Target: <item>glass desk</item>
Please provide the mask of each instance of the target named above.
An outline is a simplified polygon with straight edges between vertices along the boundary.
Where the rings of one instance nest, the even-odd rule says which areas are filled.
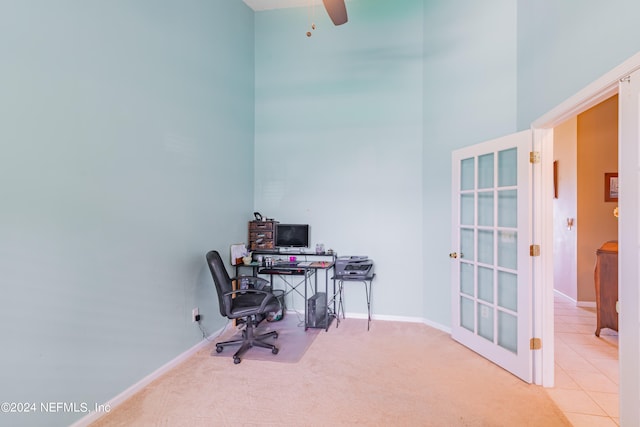
[[[272,257],[273,262],[268,267],[265,262],[259,263],[255,261],[248,264],[235,265],[237,277],[240,268],[252,268],[253,275],[269,275],[272,288],[274,288],[274,276],[279,278],[285,285],[285,296],[294,292],[304,299],[305,319],[305,330],[309,328],[322,328],[327,331],[333,318],[337,318],[336,303],[336,292],[335,281],[332,281],[332,293],[329,292],[330,271],[334,269],[336,254],[320,253],[287,252],[281,253],[253,251],[253,258],[260,255]],[[324,293],[322,289],[322,283],[318,279],[320,272],[324,272]],[[282,259],[278,260],[277,257],[289,258],[296,257],[296,261]],[[317,259],[323,257],[329,259]],[[301,261],[297,258],[305,258]]]

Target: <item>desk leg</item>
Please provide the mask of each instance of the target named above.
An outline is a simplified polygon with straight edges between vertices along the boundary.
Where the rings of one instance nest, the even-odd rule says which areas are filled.
[[[368,310],[368,325],[367,329],[369,332],[370,328],[371,316],[371,308],[370,301],[372,288],[371,283],[372,285],[372,281],[369,281],[367,285],[367,281],[364,281],[366,294]]]
[[[344,290],[343,285],[343,281],[339,279],[338,286],[338,299],[339,297],[338,304],[338,310],[337,312],[338,318],[341,311],[343,315],[343,319],[345,319],[346,318],[345,313],[343,299],[343,294]]]
[[[325,320],[325,327],[326,325],[325,331],[327,332],[329,328],[329,318],[330,320],[329,311],[329,303],[328,282],[328,276],[326,268],[324,271],[325,273],[325,293],[326,299]],[[316,282],[317,280],[317,272],[316,270]]]
[[[332,295],[333,315],[336,319],[336,329],[339,325],[340,321],[339,314],[339,310],[336,308],[338,307],[339,309],[339,305],[337,305],[337,299],[340,295],[336,293],[336,281],[335,277],[333,278],[332,279]]]
[[[304,316],[305,332],[308,328],[308,317],[307,308],[308,304],[307,285],[307,272],[305,269],[304,288]]]

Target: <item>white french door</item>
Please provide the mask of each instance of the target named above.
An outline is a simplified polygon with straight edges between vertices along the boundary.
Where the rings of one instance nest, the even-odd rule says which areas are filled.
[[[466,346],[527,382],[532,382],[532,359],[530,345],[532,334],[532,282],[530,254],[531,232],[531,172],[530,153],[532,145],[531,131],[524,131],[454,151],[452,155],[452,200],[454,220],[452,226],[452,250],[451,256],[452,272],[452,337]]]

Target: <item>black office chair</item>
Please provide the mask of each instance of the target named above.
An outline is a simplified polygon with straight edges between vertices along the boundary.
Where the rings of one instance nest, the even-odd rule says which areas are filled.
[[[244,276],[239,280],[242,285],[241,289],[233,290],[232,280],[229,276],[218,251],[210,251],[205,255],[217,290],[221,315],[230,319],[244,319],[246,327],[242,332],[242,338],[234,340],[216,343],[216,350],[219,354],[225,346],[240,344],[241,346],[233,356],[234,364],[241,363],[240,357],[249,349],[255,346],[269,348],[275,356],[278,352],[278,348],[274,345],[264,342],[268,337],[278,338],[277,332],[273,331],[260,335],[254,335],[254,328],[270,313],[277,312],[281,308],[279,300],[270,291],[270,287],[266,286],[269,282],[261,278],[250,276]]]

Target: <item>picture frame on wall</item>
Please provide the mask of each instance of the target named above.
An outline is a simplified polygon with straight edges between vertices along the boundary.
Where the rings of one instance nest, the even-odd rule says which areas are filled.
[[[605,202],[618,202],[618,173],[605,173]]]

